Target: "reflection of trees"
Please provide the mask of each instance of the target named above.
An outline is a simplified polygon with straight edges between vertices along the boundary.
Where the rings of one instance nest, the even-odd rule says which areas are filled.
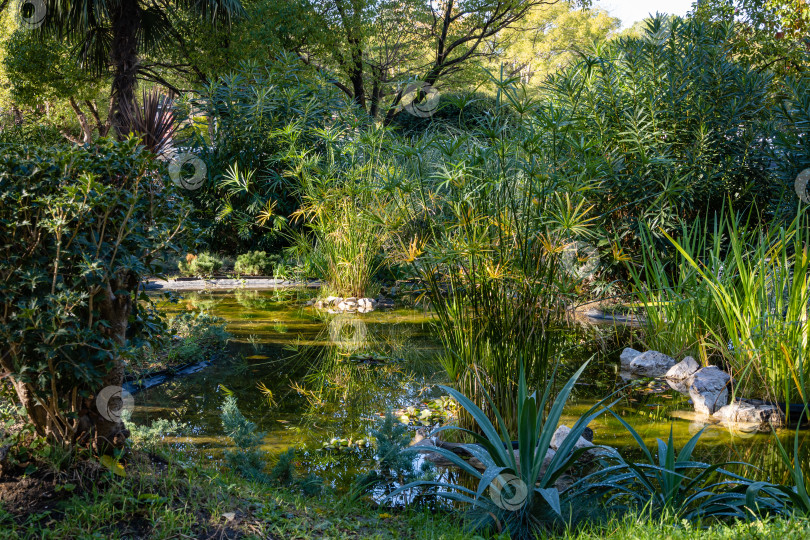
[[[290,300],[296,300],[302,291],[291,289],[276,289],[269,291],[264,291],[240,289],[236,289],[233,293],[236,303],[249,310],[264,310],[277,311],[288,308]]]
[[[327,417],[332,430],[345,436],[352,434],[365,434],[374,419],[373,415],[410,404],[418,398],[424,390],[439,380],[439,369],[430,356],[418,342],[412,325],[396,324],[368,324],[359,316],[340,315],[331,319],[315,342],[326,341],[327,345],[299,346],[289,362],[307,366],[307,372],[295,389],[308,398],[308,404],[303,415],[306,424],[323,426]]]

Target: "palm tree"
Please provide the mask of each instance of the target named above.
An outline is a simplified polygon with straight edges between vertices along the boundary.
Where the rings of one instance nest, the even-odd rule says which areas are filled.
[[[83,68],[99,74],[111,68],[113,72],[112,93],[113,107],[110,113],[117,132],[121,135],[129,132],[127,119],[133,117],[129,113],[136,105],[135,94],[139,73],[139,55],[143,53],[158,53],[170,38],[178,35],[167,15],[170,10],[182,10],[195,16],[201,23],[208,22],[213,25],[230,25],[233,19],[240,17],[245,13],[239,0],[46,0],[46,17],[39,31],[75,44],[79,61]]]

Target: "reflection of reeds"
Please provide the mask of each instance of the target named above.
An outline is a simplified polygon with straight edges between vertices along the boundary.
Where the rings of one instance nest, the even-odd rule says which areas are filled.
[[[411,389],[411,394],[418,394],[434,373],[428,358],[412,342],[412,332],[402,325],[367,325],[360,316],[348,321],[351,327],[362,326],[363,330],[350,339],[350,347],[342,342],[338,333],[338,341],[331,340],[328,323],[314,341],[330,343],[324,346],[298,346],[288,361],[290,365],[306,366],[306,372],[299,382],[291,382],[291,389],[308,399],[308,407],[304,415],[311,423],[322,422],[325,414],[339,423],[349,421],[340,428],[344,434],[362,432],[369,428],[370,415],[396,409],[408,404],[403,402],[404,390]],[[363,359],[381,359],[370,364]]]

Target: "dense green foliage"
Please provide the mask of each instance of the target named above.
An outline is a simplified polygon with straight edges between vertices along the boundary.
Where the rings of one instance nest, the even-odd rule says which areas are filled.
[[[188,254],[184,260],[178,260],[178,268],[182,275],[195,277],[198,276],[209,277],[218,272],[223,267],[223,261],[217,256],[207,252],[203,252],[198,255]]]
[[[735,61],[728,49],[728,42],[734,35],[734,26],[657,18],[648,22],[641,38],[621,38],[598,48],[578,65],[555,76],[549,85],[555,103],[545,114],[567,120],[567,127],[555,146],[559,165],[593,204],[604,220],[610,239],[632,249],[640,228],[646,226],[660,236],[659,228],[672,231],[679,219],[691,220],[701,213],[719,211],[730,197],[735,207],[745,208],[781,195],[785,187],[772,176],[766,141],[774,108],[770,76]]]
[[[280,261],[279,255],[268,255],[263,251],[254,251],[237,256],[234,268],[234,273],[241,275],[258,275],[262,274],[267,275],[272,275],[277,265]]]
[[[7,147],[0,149],[0,203],[2,302],[0,362],[9,375],[38,432],[69,444],[90,435],[89,428],[95,424],[98,437],[106,437],[113,424],[98,415],[93,397],[104,386],[122,384],[122,362],[129,350],[158,327],[149,312],[138,309],[136,301],[141,277],[149,274],[156,251],[171,245],[186,212],[184,203],[162,179],[149,155],[141,151],[133,140],[120,143],[104,140],[90,148],[47,148]]]
[[[207,163],[209,177],[203,188],[193,194],[192,199],[200,212],[198,220],[204,227],[201,240],[214,249],[269,248],[278,244],[277,231],[283,226],[287,218],[297,207],[296,195],[300,180],[290,162],[299,156],[303,158],[320,145],[318,134],[333,113],[345,108],[345,102],[328,83],[292,58],[282,57],[276,61],[262,65],[246,64],[238,71],[206,85],[200,98],[191,100],[184,109],[192,125],[189,142],[197,155]],[[208,119],[207,124],[194,120],[199,116]]]
[[[568,364],[559,331],[583,305],[620,297],[639,315],[641,341],[650,348],[720,366],[732,375],[731,395],[807,403],[810,383],[810,237],[804,204],[810,196],[795,176],[810,166],[810,80],[806,74],[810,13],[805,0],[706,0],[688,18],[656,17],[616,37],[617,22],[604,13],[573,10],[574,4],[526,0],[397,1],[343,0],[167,2],[47,1],[48,17],[31,33],[19,18],[0,15],[0,418],[0,473],[29,474],[44,462],[59,475],[85,456],[95,478],[122,478],[73,497],[58,532],[79,537],[91,529],[82,502],[123,523],[137,513],[152,535],[311,535],[312,527],[290,531],[291,507],[260,498],[322,495],[333,507],[297,497],[294,504],[334,516],[372,498],[380,510],[426,504],[444,517],[454,511],[437,494],[471,507],[470,520],[427,531],[456,536],[469,524],[481,534],[526,538],[552,533],[609,535],[611,526],[632,536],[678,522],[676,535],[700,526],[810,513],[797,431],[792,455],[776,440],[788,483],[749,481],[745,464],[701,463],[692,458],[701,433],[676,450],[673,434],[653,452],[618,412],[614,415],[638,444],[635,459],[608,448],[585,448],[580,439],[589,423],[610,410],[605,398],[579,415],[568,435],[555,438],[567,401],[589,363]],[[101,389],[120,388],[125,378],[224,355],[229,336],[220,321],[203,312],[163,319],[140,289],[142,279],[164,273],[182,232],[197,243],[176,265],[182,275],[209,278],[232,265],[236,277],[262,274],[322,281],[321,296],[364,297],[400,292],[433,314],[432,329],[444,346],[439,361],[450,394],[462,408],[454,424],[425,435],[453,434],[467,459],[444,447],[428,447],[464,472],[461,477],[412,460],[411,431],[390,412],[349,452],[350,438],[323,445],[327,468],[349,453],[364,454],[349,492],[297,471],[314,457],[309,448],[291,448],[274,458],[265,451],[266,424],[246,418],[228,389],[220,413],[225,470],[180,478],[174,465],[164,479],[152,469],[166,466],[136,449],[160,454],[162,437],[185,428],[167,419],[136,429],[133,448],[115,403],[100,403]],[[308,346],[300,336],[283,365],[302,375],[281,398],[261,382],[257,389],[272,408],[297,398],[308,401],[307,416],[327,404],[381,413],[400,387],[421,383],[395,339],[376,348],[363,316],[330,310],[311,315],[324,329]],[[202,185],[166,182],[188,157],[195,158]],[[184,522],[181,499],[204,491],[214,502],[189,504],[196,516]],[[247,310],[266,300],[240,289],[237,302]],[[280,321],[259,321],[281,335],[292,329]],[[238,333],[260,360],[258,338]],[[324,524],[319,535],[352,536]],[[353,395],[360,384],[377,388],[361,399]],[[783,528],[779,520],[757,524],[767,531]],[[386,513],[365,518],[376,529]],[[558,385],[558,370],[575,375]],[[2,509],[0,522],[18,522]],[[369,536],[365,525],[350,532]]]

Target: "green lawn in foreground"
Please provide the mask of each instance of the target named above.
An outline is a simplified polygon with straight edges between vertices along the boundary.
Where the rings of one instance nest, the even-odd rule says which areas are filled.
[[[184,467],[152,462],[141,455],[141,465],[132,460],[128,463],[126,477],[115,476],[99,465],[76,468],[53,475],[32,475],[51,487],[50,494],[26,510],[5,506],[0,511],[0,538],[35,538],[40,539],[89,538],[381,538],[457,539],[477,537],[475,533],[466,530],[460,514],[378,509],[366,500],[350,505],[331,493],[316,497],[306,497],[286,489],[248,482],[204,465]],[[810,521],[775,519],[770,521],[702,528],[683,522],[652,522],[636,516],[614,521],[600,527],[593,526],[547,537],[569,540],[598,538],[647,540],[705,538],[720,539],[802,539],[810,537]],[[494,533],[480,537],[506,538]]]

